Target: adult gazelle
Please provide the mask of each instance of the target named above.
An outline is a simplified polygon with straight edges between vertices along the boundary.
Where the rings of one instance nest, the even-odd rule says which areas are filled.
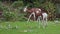
[[[29,21],[33,14],[34,18],[35,21],[36,19],[36,17],[39,22],[41,17],[42,17],[42,23],[43,27],[45,27],[47,23],[47,17],[48,15],[47,14],[43,9],[39,8],[34,8],[28,9],[27,6],[24,8],[24,12],[26,12],[30,13],[30,15],[27,22],[29,22]]]
[[[33,14],[34,20],[36,20],[36,16],[39,14],[37,13],[41,13],[41,9],[38,8],[34,8],[28,9],[27,6],[24,8],[24,12],[26,12],[30,13],[30,15],[27,22],[29,22],[29,21]]]

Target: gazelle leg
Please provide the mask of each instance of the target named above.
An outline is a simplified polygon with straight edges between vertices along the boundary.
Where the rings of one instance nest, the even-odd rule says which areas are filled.
[[[42,23],[42,27],[45,28],[46,24],[45,21],[46,23],[45,18],[43,15]]]
[[[35,18],[35,14],[36,13],[32,12],[29,17],[27,23],[28,23],[32,15],[34,16],[34,21],[36,17]]]
[[[40,25],[41,23],[40,22],[41,16],[38,17],[39,23],[38,21],[39,27],[40,29]]]
[[[37,23],[38,21],[38,26],[40,29],[40,20],[41,16],[38,16]]]
[[[33,14],[31,13],[28,19],[27,23],[28,23],[30,19]]]
[[[40,18],[42,17],[38,16],[37,21],[38,22],[40,22]]]
[[[37,17],[37,22],[39,22],[39,17]]]
[[[47,16],[46,18],[45,24],[47,27]]]
[[[36,18],[35,13],[33,11],[34,21]]]
[[[43,28],[46,28],[47,24],[47,18],[43,18]],[[44,19],[45,19],[45,20],[44,21]]]

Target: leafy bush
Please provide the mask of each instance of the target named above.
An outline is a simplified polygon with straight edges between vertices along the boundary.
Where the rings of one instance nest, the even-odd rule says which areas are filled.
[[[11,6],[15,8],[22,7],[23,6],[23,2],[21,1],[15,1],[14,4],[13,2]]]
[[[3,14],[3,15],[5,19],[5,20],[10,21],[8,20],[13,20],[13,19],[15,16],[16,15],[12,12],[5,11]]]
[[[48,11],[48,15],[50,20],[54,20],[55,16],[55,13],[56,9],[54,8],[56,8],[54,4],[55,3],[53,3],[49,1],[50,2],[45,2],[42,6]]]
[[[0,10],[3,10],[3,12],[2,15],[5,21],[17,21],[18,19],[19,21],[24,21],[26,20],[25,17],[23,13],[21,13],[22,12],[21,10],[23,5],[22,3],[22,1],[16,1],[13,4],[9,6],[6,6],[2,4],[2,2],[0,3]],[[11,9],[13,9],[12,11]],[[12,8],[11,8],[12,7]],[[13,8],[14,8],[14,9]]]
[[[20,11],[24,8],[23,7],[24,4],[22,0],[21,1],[17,1],[13,2],[10,6],[4,6],[0,1],[0,10],[3,10],[3,15],[6,21],[7,20],[16,20],[23,21],[27,20],[25,17],[26,13],[23,13],[23,11]],[[37,1],[39,0],[36,0],[34,1],[32,0],[33,2],[34,3],[33,7],[42,7],[47,10],[49,17],[52,17],[52,20],[55,16],[54,17],[55,12],[55,7],[54,3],[53,3],[50,1],[43,2],[46,0]],[[28,5],[30,5],[29,2]],[[11,11],[11,9],[12,9],[12,10]],[[15,9],[16,9],[16,10],[15,11]]]

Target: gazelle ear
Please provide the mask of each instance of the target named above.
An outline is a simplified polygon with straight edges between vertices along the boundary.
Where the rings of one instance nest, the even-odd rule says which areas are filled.
[[[28,8],[28,6],[25,6],[25,8]]]
[[[26,7],[27,9],[27,6]]]
[[[30,6],[28,5],[25,6],[26,8]]]

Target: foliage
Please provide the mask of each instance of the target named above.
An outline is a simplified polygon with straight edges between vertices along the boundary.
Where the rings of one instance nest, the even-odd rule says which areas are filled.
[[[50,20],[54,19],[55,17],[56,6],[53,4],[55,3],[53,3],[49,1],[50,2],[47,2],[42,5],[48,12],[49,17],[51,17]]]
[[[13,2],[11,6],[15,8],[20,7],[24,6],[23,5],[23,2],[21,1],[15,1],[14,4]]]
[[[30,2],[24,2],[23,0],[18,0],[20,1],[15,1],[9,5],[7,6],[3,5],[1,1],[0,4],[0,10],[3,10],[3,15],[6,20],[18,20],[22,21],[23,20],[27,20],[25,17],[26,13],[25,13],[22,11],[23,7],[27,5],[35,7],[43,7],[46,11],[47,9],[48,14],[50,19],[52,19],[55,17],[55,9],[56,11],[55,7],[56,8],[54,4],[55,3],[50,2],[52,1],[47,0],[26,0]],[[31,2],[32,1],[32,4]],[[7,2],[7,4],[8,4],[8,3]],[[50,18],[50,17],[51,17],[51,18]]]
[[[11,6],[6,6],[1,3],[3,2],[0,2],[0,10],[4,10],[3,11],[2,15],[5,21],[13,21],[17,20],[22,21],[27,19],[24,18],[24,14],[20,12],[23,12],[20,10],[24,7],[22,7],[23,5],[22,1],[15,1],[15,2],[10,5]]]
[[[13,12],[5,11],[4,11],[3,15],[5,19],[5,20],[9,21],[10,20],[14,20],[12,19],[16,16],[15,15]]]

